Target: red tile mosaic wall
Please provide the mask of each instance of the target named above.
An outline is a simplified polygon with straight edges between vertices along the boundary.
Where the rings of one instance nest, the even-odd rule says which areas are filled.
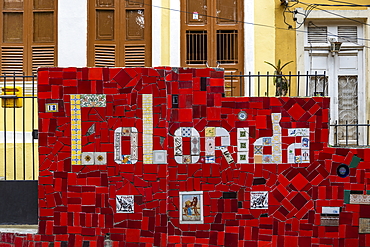
[[[328,125],[329,99],[321,97],[307,98],[272,97],[238,98],[223,98],[223,71],[207,69],[157,68],[41,68],[38,73],[40,170],[39,185],[39,233],[35,235],[18,236],[6,233],[1,233],[0,246],[104,246],[104,239],[109,236],[113,246],[294,246],[370,246],[370,165],[370,152],[366,149],[342,149],[328,147]]]

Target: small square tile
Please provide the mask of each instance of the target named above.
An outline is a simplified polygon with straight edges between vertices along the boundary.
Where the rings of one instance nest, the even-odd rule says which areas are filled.
[[[254,146],[254,154],[263,154],[263,146]]]
[[[268,191],[251,191],[250,194],[250,208],[253,209],[268,209]]]
[[[181,130],[181,136],[184,137],[191,137],[192,132],[192,128],[188,127],[182,127]]]
[[[249,153],[247,152],[238,152],[237,154],[238,156],[237,163],[245,164],[249,163],[248,160],[249,156],[248,158]]]
[[[167,164],[167,150],[154,150],[153,153],[153,164]]]
[[[134,213],[134,195],[116,195],[116,213]]]
[[[237,130],[238,134],[237,139],[249,139],[249,128],[238,128]]]
[[[47,103],[46,102],[45,107],[46,112],[58,112],[58,103]]]
[[[216,135],[216,131],[215,127],[206,127],[205,130],[205,136],[208,137],[215,137]]]
[[[94,165],[94,153],[92,152],[83,152],[82,155],[82,164],[85,165]]]
[[[95,165],[103,165],[107,164],[107,161],[106,152],[95,152],[94,155],[94,159]]]

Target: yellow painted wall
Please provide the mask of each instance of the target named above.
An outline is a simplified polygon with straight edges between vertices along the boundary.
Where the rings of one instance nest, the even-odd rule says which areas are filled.
[[[37,99],[24,99],[23,108],[4,108],[0,107],[0,133],[2,136],[5,131],[13,136],[11,137],[7,136],[6,144],[5,142],[0,143],[0,179],[4,179],[11,180],[17,179],[18,180],[30,180],[37,179],[38,175],[39,160],[38,155],[38,143],[35,139],[33,144],[30,137],[33,129],[38,129],[38,110]],[[27,133],[28,138],[24,136],[26,143],[23,143],[23,132]],[[16,140],[14,143],[13,134],[15,130],[16,136]],[[34,113],[34,117],[33,126],[32,125],[32,116]],[[34,105],[32,110],[32,101],[34,101]]]
[[[255,35],[254,33],[255,52],[254,65],[255,69],[254,73],[256,74],[260,72],[265,75],[267,71],[271,69],[264,61],[268,61],[274,63],[275,59],[275,41],[276,37],[275,22],[275,12],[271,5],[271,0],[262,0],[258,1],[255,1],[254,10],[254,22],[259,25],[254,25]],[[261,92],[267,92],[266,84],[262,82],[261,87]],[[271,79],[270,81],[269,89],[270,95],[272,92],[273,84]],[[255,95],[257,92],[259,88],[255,87]],[[255,85],[257,85],[257,81],[255,81]],[[261,96],[266,96],[262,94]]]
[[[161,28],[162,26],[161,33],[161,65],[164,66],[169,66],[170,64],[170,9],[170,0],[162,0],[162,6],[161,13],[162,11],[161,22]],[[156,35],[158,34],[154,34],[152,35]]]

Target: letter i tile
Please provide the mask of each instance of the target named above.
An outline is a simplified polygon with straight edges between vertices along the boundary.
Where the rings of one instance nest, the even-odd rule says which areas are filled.
[[[153,162],[153,109],[153,99],[151,94],[144,94],[142,95],[143,99],[143,149],[143,163],[146,164],[152,164]]]
[[[81,104],[80,95],[72,95],[70,96],[71,102],[71,155],[72,165],[81,165],[81,133]]]

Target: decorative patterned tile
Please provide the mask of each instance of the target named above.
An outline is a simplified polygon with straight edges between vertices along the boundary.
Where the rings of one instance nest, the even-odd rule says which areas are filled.
[[[249,139],[249,128],[238,128],[237,130],[238,134],[237,139]]]
[[[238,151],[242,151],[245,152],[249,150],[249,144],[248,140],[237,140],[238,144]]]
[[[370,195],[356,194],[350,194],[350,204],[370,204]]]
[[[92,152],[83,152],[82,155],[82,165],[94,165],[94,153]]]
[[[179,192],[179,196],[180,206],[179,214],[180,224],[203,224],[204,222],[203,207],[203,191],[191,191],[187,192]]]
[[[45,107],[46,112],[58,112],[58,103],[47,103],[46,102]]]
[[[191,155],[199,155],[200,153],[200,138],[198,137],[191,137]]]
[[[238,155],[237,163],[244,164],[250,163],[249,162],[248,157],[249,153],[247,152],[239,152],[237,153]]]
[[[233,158],[230,153],[226,147],[222,147],[221,150],[228,164],[230,164],[234,162]]]
[[[134,213],[134,195],[116,195],[116,213]]]
[[[359,233],[370,233],[370,218],[359,218]]]
[[[215,156],[206,156],[205,159],[205,163],[215,163]]]
[[[144,94],[142,95],[143,99],[143,128],[144,126],[143,133],[143,163],[146,164],[152,164],[153,162],[153,98],[152,94]]]
[[[270,137],[264,137],[263,140],[263,145],[266,146],[271,146],[272,142],[272,138]]]
[[[263,152],[263,146],[254,146],[254,154],[261,154],[262,156]]]
[[[320,225],[323,226],[339,226],[339,216],[325,216],[321,215],[320,218]]]
[[[211,156],[215,155],[215,137],[205,137],[205,153],[207,156]]]
[[[80,165],[82,164],[81,159],[82,150],[81,141],[81,105],[80,95],[70,95],[71,107],[71,161],[72,165]]]
[[[81,94],[80,98],[81,100],[81,107],[106,107],[106,95],[104,94]]]
[[[273,156],[271,155],[263,155],[263,163],[273,163]]]
[[[192,132],[192,128],[188,127],[182,127],[181,130],[181,136],[184,137],[191,137]]]
[[[181,156],[183,154],[182,147],[182,137],[175,137],[174,140],[174,151],[176,156],[179,155]]]
[[[103,165],[107,164],[107,157],[106,152],[95,152],[94,155],[94,161],[95,165]]]
[[[208,137],[215,137],[216,135],[216,128],[214,127],[206,127],[205,130],[205,136]]]
[[[192,160],[190,155],[183,155],[182,158],[182,163],[184,164],[188,164],[192,163]]]
[[[247,113],[244,111],[240,111],[238,114],[238,119],[241,121],[245,121],[247,118]]]
[[[268,209],[268,191],[251,191],[250,194],[250,209]]]

